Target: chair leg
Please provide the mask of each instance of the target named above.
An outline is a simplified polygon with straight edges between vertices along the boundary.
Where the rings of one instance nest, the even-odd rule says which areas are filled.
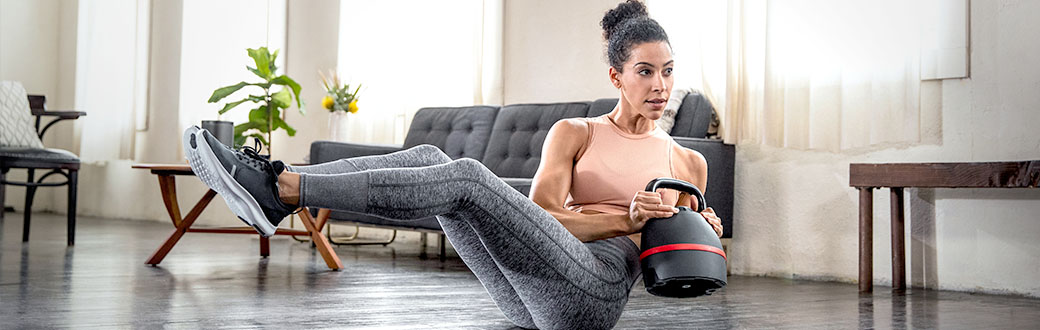
[[[70,170],[68,181],[68,202],[67,219],[68,223],[67,226],[67,246],[74,246],[76,224],[77,202],[78,178],[78,170]]]
[[[31,222],[31,210],[35,192],[37,187],[31,186],[27,186],[26,189],[25,204],[23,212],[23,231],[22,242],[28,242]],[[26,182],[30,183],[34,182],[34,170],[29,168]]]

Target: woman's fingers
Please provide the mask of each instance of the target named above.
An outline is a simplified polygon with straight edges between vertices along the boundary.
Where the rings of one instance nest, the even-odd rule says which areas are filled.
[[[715,231],[720,238],[723,234],[723,228],[721,223],[721,219],[716,215],[713,209],[710,207],[701,212],[702,215]]]

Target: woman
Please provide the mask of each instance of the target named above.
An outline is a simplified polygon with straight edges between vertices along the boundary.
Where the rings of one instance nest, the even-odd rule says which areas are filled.
[[[471,159],[452,160],[434,146],[420,146],[391,154],[346,159],[316,165],[288,167],[279,161],[267,162],[249,148],[237,152],[220,144],[207,131],[192,127],[185,132],[184,145],[191,166],[200,179],[224,197],[233,212],[264,235],[272,235],[279,221],[300,206],[337,209],[396,219],[418,219],[435,215],[453,246],[509,320],[524,328],[610,328],[617,322],[640,270],[637,234],[648,218],[667,217],[677,212],[676,205],[690,205],[690,199],[673,192],[658,193],[641,191],[650,179],[665,176],[690,181],[704,190],[707,166],[701,154],[681,147],[655,126],[670,93],[672,64],[671,52],[665,32],[647,14],[643,4],[631,0],[608,12],[602,21],[608,45],[609,77],[621,93],[617,108],[603,117],[562,120],[554,125],[546,138],[542,160],[534,181],[529,199],[506,184],[480,163]],[[703,213],[721,237],[721,222],[709,208]],[[636,158],[644,161],[636,165],[631,161]]]

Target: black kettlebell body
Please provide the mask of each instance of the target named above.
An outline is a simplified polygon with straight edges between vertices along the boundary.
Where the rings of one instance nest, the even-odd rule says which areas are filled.
[[[649,219],[642,230],[640,258],[645,287],[649,293],[659,296],[684,298],[710,294],[726,285],[726,257],[720,240],[712,227],[699,212],[705,208],[705,199],[697,187],[685,181],[668,178],[658,178],[647,184],[646,191],[655,191],[661,188],[673,189],[685,192],[696,198],[698,202],[696,211],[686,207],[679,207],[680,211],[671,217]]]

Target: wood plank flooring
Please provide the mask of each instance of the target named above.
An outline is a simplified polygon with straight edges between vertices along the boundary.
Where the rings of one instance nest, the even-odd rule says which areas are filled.
[[[265,259],[258,257],[259,241],[255,236],[188,233],[158,268],[142,264],[173,228],[166,223],[80,217],[75,248],[65,248],[64,217],[45,213],[34,214],[31,242],[21,243],[21,213],[7,213],[0,227],[0,329],[37,328],[113,329],[278,328],[307,329],[316,328],[378,328],[507,329],[512,327],[460,259],[450,254],[445,262],[437,261],[435,245],[429,247],[430,259],[420,259],[418,243],[395,243],[387,247],[336,247],[346,269],[338,272],[329,271],[311,245],[286,238],[271,239],[271,256]],[[1040,300],[1033,298],[919,290],[894,295],[885,287],[877,287],[874,294],[859,295],[856,285],[768,278],[732,276],[728,287],[714,296],[683,300],[659,298],[648,295],[639,283],[631,295],[631,300],[617,327],[621,329],[918,329],[1036,329],[1040,323]]]

